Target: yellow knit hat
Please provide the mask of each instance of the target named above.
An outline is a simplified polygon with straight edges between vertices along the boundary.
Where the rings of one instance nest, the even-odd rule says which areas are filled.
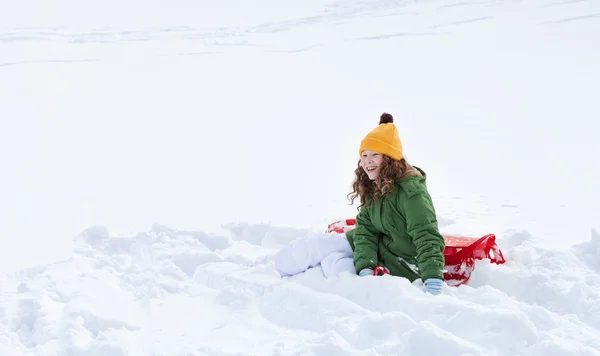
[[[393,121],[392,115],[388,113],[383,113],[381,116],[379,125],[365,136],[361,143],[359,151],[359,157],[362,156],[363,150],[368,149],[384,154],[396,160],[400,160],[403,156],[402,144],[399,135],[398,131]]]

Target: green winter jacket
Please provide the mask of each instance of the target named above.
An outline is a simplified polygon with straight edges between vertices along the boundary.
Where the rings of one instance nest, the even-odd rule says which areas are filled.
[[[354,262],[357,273],[366,268],[374,268],[381,265],[386,267],[392,275],[404,277],[412,281],[418,278],[424,280],[428,278],[436,278],[443,279],[445,241],[438,229],[437,219],[434,207],[426,186],[426,172],[415,166],[422,176],[410,176],[396,183],[390,193],[386,198],[368,206],[362,206],[356,220],[356,227],[345,233],[354,252]]]

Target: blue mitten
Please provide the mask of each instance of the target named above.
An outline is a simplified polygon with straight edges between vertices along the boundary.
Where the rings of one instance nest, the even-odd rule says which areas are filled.
[[[359,272],[359,276],[363,277],[364,276],[373,276],[374,271],[373,270],[373,269],[368,268],[364,268]]]
[[[423,287],[424,285],[424,291],[433,295],[437,295],[441,294],[442,290],[442,281],[441,279],[433,278],[429,278],[424,281]]]

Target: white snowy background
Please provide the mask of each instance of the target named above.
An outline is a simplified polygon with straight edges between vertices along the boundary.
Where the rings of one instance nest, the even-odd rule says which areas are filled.
[[[596,0],[459,1],[455,0],[399,1],[336,0],[274,1],[192,0],[148,1],[0,0],[0,355],[600,355],[600,105],[600,2]],[[425,170],[443,232],[477,236],[493,232],[508,262],[499,266],[480,262],[468,286],[445,288],[443,296],[424,295],[418,285],[394,277],[360,278],[351,274],[325,280],[317,267],[297,277],[280,279],[270,266],[252,267],[252,262],[294,238],[323,229],[334,219],[355,216],[356,208],[347,202],[360,139],[376,125],[383,111],[394,114],[409,161]]]

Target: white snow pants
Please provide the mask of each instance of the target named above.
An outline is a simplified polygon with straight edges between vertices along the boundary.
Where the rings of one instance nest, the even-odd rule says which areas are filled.
[[[305,271],[310,268],[320,265],[325,277],[331,277],[347,271],[356,274],[353,258],[353,251],[344,233],[321,233],[299,238],[287,244],[272,257],[276,268],[281,276],[288,276],[297,274]]]

